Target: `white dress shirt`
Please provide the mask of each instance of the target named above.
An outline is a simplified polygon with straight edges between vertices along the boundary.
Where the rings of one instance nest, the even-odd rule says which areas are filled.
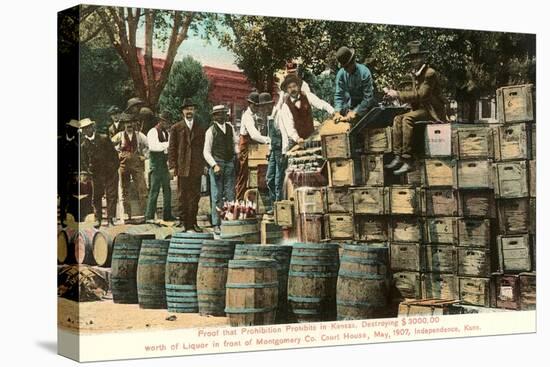
[[[214,123],[221,129],[224,134],[226,133],[226,128],[230,128],[233,129],[233,139],[235,152],[237,152],[236,147],[238,144],[239,139],[237,134],[234,131],[232,124],[228,122],[224,123],[219,123],[215,121],[207,130],[205,134],[205,141],[203,151],[203,155],[207,163],[211,167],[213,167],[217,164],[215,159],[212,154],[213,134],[212,130],[214,129]]]
[[[243,136],[249,135],[251,139],[259,143],[264,144],[268,144],[270,141],[269,137],[261,135],[261,133],[257,130],[254,115],[249,106],[243,114],[241,118],[240,135],[245,135]]]
[[[279,86],[279,93],[278,91],[279,97],[277,103],[275,106],[276,109],[280,109],[285,99],[288,95],[288,93],[287,92],[280,89],[280,84]],[[312,93],[310,88],[308,84],[304,81],[302,79],[302,83],[301,90],[302,91],[307,94],[308,93]]]
[[[193,119],[189,120],[184,117],[184,120],[186,124],[190,131],[191,130],[192,130],[194,122],[194,120]]]
[[[167,141],[163,142],[160,142],[159,137],[159,133],[155,126],[149,130],[149,131],[147,135],[147,140],[148,146],[150,151],[155,152],[162,152],[167,153],[169,144],[169,136],[168,131],[166,131]]]

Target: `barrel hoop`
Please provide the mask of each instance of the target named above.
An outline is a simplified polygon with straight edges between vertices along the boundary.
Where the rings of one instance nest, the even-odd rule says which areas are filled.
[[[224,308],[224,312],[233,314],[250,313],[255,313],[270,312],[275,310],[277,306],[272,306],[274,307],[253,308],[246,308],[228,307]]]
[[[194,245],[202,245],[202,244],[204,240],[200,239],[185,239],[173,237],[170,240],[170,246],[179,245],[185,245],[189,246]]]
[[[221,295],[225,296],[226,291],[223,289],[221,290],[197,290],[197,294],[200,295]]]
[[[187,257],[189,258],[180,257],[168,256],[167,258],[167,262],[176,263],[198,263],[199,258],[197,257]]]
[[[121,260],[128,259],[137,260],[139,257],[139,255],[131,255],[117,254],[113,254],[112,257],[112,259],[123,259]]]
[[[387,265],[386,262],[382,262],[378,260],[355,257],[344,256],[340,259],[340,263],[348,262],[352,263],[356,263],[368,265]]]
[[[350,307],[382,307],[386,304],[382,303],[363,302],[355,301],[351,301],[337,300],[336,303],[338,305]]]
[[[303,303],[318,303],[322,301],[323,299],[319,297],[309,297],[291,296],[289,294],[288,299],[290,301],[291,301]]]
[[[229,262],[229,268],[253,268],[251,269],[258,268],[271,268],[275,266],[276,266],[277,262],[274,260],[232,260],[230,261]]]
[[[338,244],[328,243],[296,243],[292,244],[293,249],[294,248],[301,249],[328,249],[326,250],[335,249],[339,249],[340,246]]]
[[[240,289],[251,288],[259,289],[260,288],[278,288],[279,284],[278,282],[271,282],[269,283],[228,283],[226,284],[226,288]]]
[[[334,262],[328,261],[320,261],[310,260],[312,261],[304,260],[300,260],[292,259],[290,263],[290,265],[306,265],[325,266],[338,265],[338,261]]]
[[[202,244],[204,245],[202,246],[220,246],[233,247],[236,245],[233,243],[228,241],[224,241],[223,239],[219,240],[204,240]]]
[[[337,277],[338,273],[336,272],[322,272],[310,271],[306,272],[296,271],[289,271],[289,276],[306,277],[313,277],[324,278]]]
[[[309,309],[293,309],[292,312],[297,315],[320,315],[321,313],[320,311]]]
[[[166,262],[166,258],[158,259],[144,259],[140,257],[138,261],[138,264],[143,265],[164,265]]]
[[[166,289],[177,290],[196,290],[196,285],[194,284],[174,284],[166,283],[165,286]]]
[[[361,272],[357,272],[345,270],[340,269],[339,274],[339,276],[355,278],[358,278],[372,280],[382,280],[386,279],[386,276],[384,275],[368,273]]]
[[[206,268],[226,268],[228,267],[228,263],[226,262],[211,262],[199,261],[199,267]]]
[[[171,299],[174,301],[188,299],[195,299],[196,301],[197,296],[197,292],[189,292],[175,291],[171,291],[167,290],[166,293],[167,299]]]
[[[381,245],[377,246],[369,245],[360,245],[348,244],[344,244],[345,245],[343,247],[345,251],[347,249],[351,251],[370,252],[386,252],[389,250],[388,249],[387,245]]]
[[[214,237],[212,233],[201,233],[181,232],[175,232],[172,236],[172,238],[185,239],[211,239]]]
[[[171,247],[168,251],[169,254],[200,254],[201,248],[202,247],[192,248],[175,248]]]
[[[204,258],[223,259],[232,259],[233,257],[233,253],[205,253],[204,251],[199,255],[201,255],[200,258]]]

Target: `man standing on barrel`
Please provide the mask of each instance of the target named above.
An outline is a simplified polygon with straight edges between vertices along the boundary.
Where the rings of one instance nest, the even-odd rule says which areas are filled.
[[[235,169],[234,165],[235,149],[238,140],[231,124],[227,121],[228,111],[224,105],[218,105],[213,108],[212,115],[213,122],[206,132],[203,153],[206,161],[210,168],[209,172],[212,192],[212,222],[215,233],[220,233],[220,227],[221,221],[219,216],[219,212],[223,207],[223,201],[235,201]]]
[[[242,199],[247,188],[248,174],[248,158],[249,146],[252,144],[269,144],[269,138],[263,134],[267,134],[267,129],[264,122],[263,126],[259,126],[259,118],[258,114],[259,104],[259,94],[256,92],[251,92],[247,99],[249,106],[242,116],[241,123],[239,141],[239,169],[236,186],[236,199]]]
[[[158,117],[157,124],[147,132],[147,139],[149,148],[150,168],[149,184],[150,188],[145,216],[146,222],[152,222],[154,219],[157,205],[157,201],[161,188],[163,193],[163,221],[174,221],[171,209],[171,194],[170,181],[171,177],[168,169],[167,160],[167,156],[169,144],[169,135],[167,130],[168,118],[167,113],[163,112]]]
[[[196,104],[186,97],[181,105],[183,118],[180,122],[173,125],[170,131],[170,136],[168,148],[168,166],[170,170],[171,177],[177,176],[177,182],[179,221],[177,225],[185,231],[203,232],[197,224],[196,220],[201,187],[201,177],[204,171],[205,164],[202,153],[205,139],[205,129],[199,122],[194,119]]]
[[[368,112],[375,104],[373,83],[372,75],[367,66],[356,62],[355,50],[343,46],[336,52],[336,57],[341,67],[336,76],[336,85],[334,103],[336,112],[334,118],[334,122],[344,121],[349,122],[353,122]]]
[[[408,42],[409,51],[405,56],[411,63],[412,78],[413,84],[411,91],[403,91],[389,90],[385,93],[388,99],[397,99],[403,103],[408,103],[412,106],[412,111],[396,116],[393,123],[393,149],[395,157],[385,168],[393,170],[395,175],[401,175],[411,171],[413,167],[412,161],[413,130],[415,122],[422,121],[433,121],[446,122],[446,117],[445,106],[446,102],[443,96],[438,73],[426,63],[426,51],[420,49],[421,43],[417,41]]]

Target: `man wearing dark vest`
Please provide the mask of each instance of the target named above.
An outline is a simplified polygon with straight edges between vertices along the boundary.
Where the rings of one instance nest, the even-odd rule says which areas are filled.
[[[132,182],[135,186],[139,208],[139,215],[144,215],[147,197],[147,188],[145,180],[145,167],[144,162],[148,155],[148,148],[147,139],[145,135],[135,129],[136,116],[123,113],[121,116],[121,120],[125,127],[125,129],[113,136],[112,141],[119,154],[120,165],[119,170],[122,189],[122,195],[124,210],[128,217],[128,221],[132,219],[132,212],[130,202],[130,186]]]
[[[388,99],[397,99],[403,103],[411,104],[412,110],[404,114],[396,116],[393,123],[393,149],[395,157],[385,168],[392,170],[395,175],[401,175],[413,169],[412,159],[413,132],[415,123],[419,121],[430,121],[445,122],[447,118],[445,108],[446,102],[443,96],[438,73],[426,63],[426,51],[420,49],[421,44],[418,40],[407,43],[410,50],[405,56],[411,64],[412,86],[412,91],[403,91],[390,90],[386,91]]]
[[[167,130],[168,118],[167,114],[164,112],[158,116],[156,125],[150,129],[147,135],[147,139],[149,148],[150,165],[149,172],[149,186],[150,186],[147,206],[145,214],[145,218],[148,223],[154,220],[157,205],[157,201],[161,188],[163,193],[163,221],[174,221],[171,209],[171,199],[170,176],[167,163],[167,157],[169,142],[169,135]]]
[[[310,137],[314,130],[312,107],[323,110],[332,115],[334,111],[333,107],[310,92],[305,92],[301,90],[301,79],[297,76],[293,74],[289,74],[282,83],[282,87],[288,94],[278,113],[281,120],[281,131],[283,140],[282,145],[282,151],[284,155],[291,144],[289,140],[295,143],[302,144],[304,140]]]
[[[95,227],[98,228],[102,225],[102,199],[105,194],[107,205],[107,213],[108,225],[114,225],[114,219],[116,215],[116,208],[118,196],[118,190],[119,176],[117,171],[119,167],[119,161],[116,150],[108,137],[103,134],[97,134],[95,130],[95,123],[89,119],[82,119],[80,123],[83,135],[80,154],[81,159],[80,166],[80,171],[91,176],[93,187],[93,207],[96,220]]]
[[[234,164],[235,148],[238,143],[238,139],[234,131],[233,127],[228,121],[228,109],[223,105],[218,105],[213,107],[212,116],[213,122],[206,132],[203,154],[207,163],[210,168],[209,172],[212,192],[212,222],[215,233],[219,233],[221,223],[218,211],[223,207],[223,201],[235,201],[235,168]]]
[[[177,225],[185,231],[189,231],[202,232],[196,221],[201,188],[201,177],[204,171],[205,164],[202,152],[204,147],[205,129],[200,123],[194,119],[195,113],[195,104],[190,98],[184,98],[182,105],[182,120],[171,127],[168,149],[168,166],[172,177],[177,176],[177,182],[179,221]]]

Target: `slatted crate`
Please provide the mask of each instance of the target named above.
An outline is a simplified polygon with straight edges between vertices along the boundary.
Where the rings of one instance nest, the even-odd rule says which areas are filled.
[[[458,281],[459,285],[459,297],[460,301],[467,304],[485,307],[491,307],[491,282],[490,278],[468,277],[460,277]]]
[[[459,125],[455,128],[454,135],[455,144],[454,144],[456,156],[461,160],[468,159],[477,159],[481,158],[486,159],[493,159],[494,155],[494,136],[494,129],[489,126],[477,125]]]
[[[326,213],[325,188],[321,187],[301,187],[296,189],[296,193],[298,204],[299,214],[322,214]]]
[[[459,160],[457,166],[457,185],[459,189],[489,189],[493,187],[491,167],[491,161],[485,159],[483,160]]]
[[[453,274],[429,273],[423,273],[423,298],[427,298],[448,299],[457,300],[459,299],[458,292],[458,278]]]
[[[364,151],[368,154],[373,154],[388,153],[392,152],[393,144],[392,145],[393,140],[392,127],[382,127],[378,128],[367,128],[364,137],[365,137],[364,144]]]
[[[491,248],[492,231],[491,224],[491,220],[487,219],[482,219],[462,218],[458,220],[458,246],[465,247],[483,247],[489,249]]]
[[[322,153],[324,158],[328,160],[341,159],[349,159],[352,155],[351,146],[349,137],[347,133],[339,133],[341,134],[324,135],[321,137]]]
[[[496,94],[498,119],[502,123],[529,122],[534,120],[533,89],[533,84],[527,84],[525,85],[521,85],[509,86],[498,88]]]
[[[380,154],[375,155],[367,155],[362,157],[363,163],[363,173],[364,181],[365,185],[370,186],[384,186],[387,182],[384,169],[384,156]]]
[[[353,200],[352,191],[347,187],[326,187],[326,195],[327,211],[330,213],[351,213],[353,210]]]
[[[531,205],[533,200],[529,198],[522,198],[518,199],[502,199],[497,201],[499,230],[501,234],[518,234],[530,232],[534,232],[534,225],[536,221],[536,218],[532,217],[532,209]]]
[[[457,244],[459,235],[458,234],[458,218],[454,217],[438,217],[434,218],[426,218],[426,238],[429,243],[438,244]]]
[[[489,277],[491,274],[491,258],[489,250],[482,248],[472,248],[458,247],[457,253],[458,261],[458,275],[461,276],[484,277]]]
[[[298,237],[300,242],[315,243],[320,242],[328,237],[328,230],[326,221],[324,215],[320,214],[301,214],[299,219],[300,219],[299,231],[298,232],[299,236]]]
[[[425,126],[424,135],[424,153],[426,157],[446,157],[451,156],[452,152],[451,145],[452,147],[452,129],[450,123],[445,123],[443,124],[429,124]]]
[[[390,221],[390,240],[396,242],[405,242],[422,243],[425,237],[424,232],[424,225],[423,218],[414,216],[408,217],[403,216],[399,217],[393,216]]]
[[[492,273],[491,280],[493,284],[492,288],[493,292],[492,297],[493,298],[492,303],[498,308],[517,310],[520,310],[520,284],[519,275],[515,274]]]
[[[334,214],[327,214],[326,217],[328,232],[328,237],[331,239],[353,239],[354,235],[354,222],[352,214],[339,213]]]
[[[275,221],[279,226],[288,227],[294,227],[294,202],[289,200],[283,200],[281,201],[275,202],[274,209]]]
[[[532,158],[533,154],[532,149],[533,145],[532,141],[533,137],[533,133],[532,124],[524,123],[516,123],[512,124],[502,125],[498,127],[495,142],[495,160],[499,161],[520,160],[527,160]]]
[[[425,257],[423,253],[423,247],[418,243],[400,243],[390,242],[390,265],[392,272],[399,271],[412,271],[416,272],[425,270]]]
[[[365,172],[363,159],[338,159],[329,162],[329,186],[333,187],[352,186],[357,186],[362,184],[363,180],[363,172]]]
[[[412,186],[401,186],[395,185],[390,187],[389,193],[390,197],[390,204],[391,214],[398,215],[417,215],[421,213],[420,189],[416,187]]]
[[[381,216],[354,215],[354,223],[355,227],[354,238],[356,241],[367,242],[385,242],[389,241],[388,222],[388,218]]]
[[[392,300],[401,300],[409,298],[413,298],[418,299],[422,297],[422,291],[421,272],[415,272],[399,271],[392,274],[393,281],[393,285],[391,295]]]
[[[498,198],[520,198],[529,196],[529,166],[527,161],[514,161],[512,162],[503,162],[495,163],[493,167],[495,182],[495,196]]]
[[[266,175],[268,166],[267,164],[260,164],[255,167],[250,167],[248,171],[248,179],[247,188],[256,188],[262,191],[268,190],[267,189]]]
[[[248,159],[251,160],[266,160],[269,154],[269,149],[270,149],[268,144],[263,144],[252,143],[248,144]]]
[[[526,272],[519,274],[520,290],[520,310],[536,310],[536,276],[535,272]]]
[[[421,191],[421,199],[424,215],[431,216],[456,216],[460,215],[460,209],[458,192],[452,188],[426,188]]]
[[[499,267],[499,271],[505,273],[511,273],[528,272],[533,269],[532,246],[531,247],[532,237],[526,233],[522,235],[517,235],[497,236],[497,250]]]
[[[423,171],[424,175],[423,184],[427,187],[456,187],[457,179],[457,164],[456,160],[450,159],[425,159]]]
[[[390,213],[389,190],[387,187],[359,187],[351,189],[353,201],[353,210],[354,214],[360,214],[381,215]]]
[[[457,250],[455,246],[449,245],[435,245],[431,244],[425,246],[426,266],[426,271],[432,273],[441,273],[456,274],[457,270],[458,263],[457,256]]]
[[[483,190],[461,190],[459,193],[459,212],[465,217],[491,218],[490,219],[496,218],[496,204],[493,190],[487,189]]]

